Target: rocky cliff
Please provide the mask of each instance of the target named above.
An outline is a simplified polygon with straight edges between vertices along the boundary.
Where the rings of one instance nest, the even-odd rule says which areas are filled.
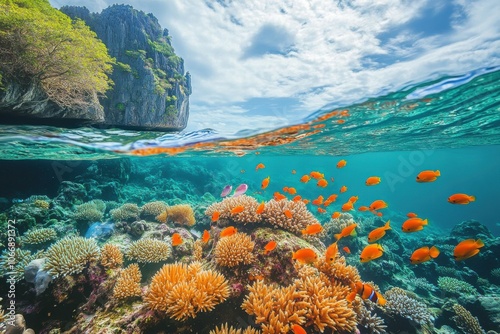
[[[186,126],[189,113],[189,96],[191,92],[190,73],[184,74],[184,67],[183,60],[175,54],[170,42],[170,37],[167,29],[162,30],[156,18],[151,14],[146,14],[127,5],[114,5],[99,13],[91,13],[84,7],[65,6],[60,9],[71,18],[81,18],[89,26],[106,45],[111,56],[115,57],[117,62],[111,78],[115,83],[114,88],[108,91],[106,98],[99,99],[104,109],[104,124],[115,126],[164,130],[180,130]]]

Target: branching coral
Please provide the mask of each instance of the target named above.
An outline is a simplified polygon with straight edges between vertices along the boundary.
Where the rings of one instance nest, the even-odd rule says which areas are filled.
[[[159,240],[153,239],[141,239],[134,242],[130,245],[126,254],[128,258],[137,260],[139,262],[158,262],[166,260],[170,257],[171,253],[171,246],[165,242]]]
[[[384,324],[384,320],[371,311],[375,310],[374,303],[367,299],[363,300],[355,299],[352,303],[354,311],[355,311],[358,325],[364,328],[371,334],[382,334],[387,333],[386,330],[387,326]]]
[[[96,243],[95,239],[88,239],[81,237],[70,236],[62,239],[50,246],[46,252],[47,259],[45,263],[45,269],[50,272],[51,275],[55,277],[62,275],[63,276],[79,273],[84,269],[88,262],[95,261],[99,258],[99,248]]]
[[[218,304],[226,300],[230,293],[229,285],[223,275],[213,270],[202,270],[200,262],[194,262],[189,265],[178,263],[164,265],[153,277],[148,291],[144,299],[151,309],[166,313],[170,317],[182,321],[187,319],[196,317],[198,312],[203,312],[210,311]]]
[[[186,204],[181,204],[177,205],[171,206],[167,208],[167,217],[168,221],[174,223],[182,225],[191,226],[195,224],[194,212],[191,206]]]
[[[55,230],[52,228],[41,228],[37,229],[33,229],[25,233],[22,238],[23,242],[27,244],[38,244],[46,242],[57,238],[57,234]]]
[[[485,333],[481,326],[480,326],[479,322],[477,318],[472,316],[472,314],[462,306],[458,304],[454,304],[453,309],[456,315],[452,318],[457,326],[465,333],[472,334],[483,334]]]
[[[385,295],[387,301],[385,307],[387,312],[391,314],[396,314],[413,321],[421,325],[427,324],[432,322],[433,318],[427,308],[425,304],[409,296],[407,292],[400,288],[395,287],[387,291]]]
[[[113,290],[113,296],[120,299],[124,299],[129,297],[140,296],[142,291],[140,285],[141,278],[142,276],[138,264],[133,263],[126,268],[122,270],[119,277]]]
[[[139,218],[140,209],[139,208],[136,204],[130,203],[126,203],[124,204],[118,208],[114,209],[110,211],[110,214],[112,218],[115,222],[124,221],[131,221],[135,220]]]
[[[94,200],[87,202],[77,206],[73,214],[73,218],[78,221],[97,222],[102,220],[106,206],[106,204],[101,200]]]
[[[466,294],[471,295],[478,295],[478,291],[475,287],[468,283],[451,277],[438,277],[438,285],[439,289],[445,292],[456,295]]]
[[[149,202],[143,205],[141,208],[140,216],[143,218],[153,218],[161,214],[166,211],[167,207],[166,203],[162,201],[152,201],[154,202]]]
[[[123,263],[123,255],[119,248],[115,245],[111,244],[106,244],[102,247],[101,252],[101,260],[100,260],[102,265],[107,268],[116,268],[120,267]]]
[[[219,220],[225,220],[231,222],[243,224],[250,223],[255,223],[261,220],[261,216],[256,213],[259,204],[256,199],[250,196],[244,195],[234,197],[228,197],[224,198],[221,202],[211,204],[206,210],[204,214],[211,217],[216,210],[220,213]],[[232,214],[230,211],[239,206],[241,206],[244,208],[242,212]]]
[[[347,265],[344,257],[337,255],[335,261],[330,264],[326,263],[325,258],[323,257],[319,258],[315,265],[317,269],[321,272],[325,274],[331,279],[335,281],[339,282],[346,286],[351,286],[351,284],[362,280],[356,267]]]
[[[221,326],[220,330],[217,326],[214,330],[211,330],[209,334],[261,334],[260,330],[253,329],[252,327],[248,327],[245,329],[236,329],[226,323],[222,325]]]
[[[249,264],[253,262],[254,258],[253,251],[255,244],[249,235],[242,233],[237,233],[233,235],[221,238],[217,243],[215,247],[215,260],[218,265],[228,267],[233,267],[243,263],[244,264]]]
[[[295,233],[299,233],[308,226],[319,222],[312,213],[308,211],[305,204],[301,201],[297,201],[297,202],[285,199],[277,201],[273,199],[265,203],[265,209],[262,215],[264,221],[270,224]],[[292,214],[290,219],[284,212],[288,210]]]

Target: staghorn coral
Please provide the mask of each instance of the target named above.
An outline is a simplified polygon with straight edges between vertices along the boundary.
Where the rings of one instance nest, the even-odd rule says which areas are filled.
[[[213,330],[210,331],[209,334],[261,334],[260,330],[254,329],[252,327],[248,327],[244,329],[236,329],[226,323],[222,325],[221,325],[220,329],[217,327]]]
[[[485,333],[481,326],[480,326],[479,322],[477,318],[472,316],[470,312],[462,306],[458,304],[454,304],[453,309],[456,315],[452,318],[457,326],[465,333],[470,334],[483,334]]]
[[[94,222],[102,220],[106,206],[106,204],[101,200],[93,200],[88,202],[87,202],[77,206],[73,214],[73,218],[78,221]]]
[[[194,262],[189,265],[178,263],[164,265],[153,277],[149,289],[144,298],[149,308],[164,313],[170,317],[175,319],[181,321],[196,317],[197,313],[211,311],[218,304],[226,300],[230,293],[229,285],[223,275],[213,270],[202,270],[200,262]]]
[[[95,239],[88,239],[81,237],[70,236],[62,239],[50,246],[46,252],[46,257],[45,268],[53,277],[64,276],[79,273],[84,269],[88,262],[95,261],[99,258],[99,248],[96,243]]]
[[[124,299],[130,297],[140,296],[142,291],[140,285],[141,278],[142,276],[138,264],[134,263],[122,270],[119,277],[113,290],[113,297],[120,299]]]
[[[387,301],[385,307],[387,313],[400,315],[405,318],[413,321],[421,325],[424,325],[432,322],[433,319],[425,304],[421,302],[414,298],[410,297],[408,293],[404,290],[400,288],[395,287],[387,291],[385,295]]]
[[[57,234],[55,230],[52,228],[41,228],[37,229],[33,229],[28,231],[23,235],[22,240],[24,243],[29,244],[38,244],[46,242],[54,239],[57,238]]]
[[[168,206],[165,202],[161,201],[152,201],[154,202],[149,202],[145,204],[141,207],[140,216],[143,218],[149,218],[153,217],[153,218],[161,214],[166,211]]]
[[[224,198],[221,202],[211,204],[205,211],[205,215],[210,216],[217,210],[220,214],[219,221],[226,221],[243,224],[260,222],[261,216],[256,213],[259,204],[256,199],[250,196],[246,195],[242,195],[235,197],[228,197]],[[231,210],[240,205],[244,207],[244,209],[241,213],[235,214],[231,214]]]
[[[320,257],[314,265],[319,271],[325,274],[331,279],[339,282],[346,286],[351,286],[351,284],[362,280],[356,267],[348,265],[346,263],[345,257],[341,256],[337,253],[337,258],[333,263],[329,264],[325,262],[325,257]]]
[[[167,220],[170,222],[182,225],[190,226],[194,226],[195,222],[194,212],[191,206],[186,204],[180,204],[178,205],[171,206],[167,208]]]
[[[387,333],[386,330],[387,326],[385,325],[384,320],[372,312],[375,308],[375,304],[368,299],[362,300],[358,298],[352,302],[353,309],[355,312],[358,325],[366,329],[371,334],[382,334]]]
[[[233,235],[221,238],[217,243],[215,247],[215,260],[218,265],[228,267],[233,267],[242,263],[245,264],[251,264],[254,260],[254,256],[252,252],[254,248],[255,244],[249,235],[242,233],[237,233]]]
[[[117,208],[110,211],[110,214],[112,218],[115,222],[124,221],[133,221],[138,219],[140,211],[139,207],[135,204],[131,203],[126,203],[121,206]]]
[[[116,245],[110,244],[106,244],[102,247],[101,252],[101,258],[100,260],[102,265],[107,268],[116,268],[120,267],[123,263],[123,255],[121,251]]]
[[[265,209],[262,215],[264,221],[272,225],[295,233],[299,233],[309,225],[319,222],[312,213],[308,211],[305,204],[301,201],[293,201],[284,199],[279,201],[273,199],[265,203]],[[285,210],[289,210],[292,214],[292,218],[288,218],[284,213]]]
[[[167,243],[159,240],[153,239],[141,239],[134,242],[130,245],[126,254],[128,258],[137,260],[139,262],[158,262],[167,260],[171,254],[171,246]]]
[[[439,289],[445,292],[456,295],[466,294],[471,295],[478,295],[477,289],[470,284],[466,282],[450,277],[438,277],[438,285]]]

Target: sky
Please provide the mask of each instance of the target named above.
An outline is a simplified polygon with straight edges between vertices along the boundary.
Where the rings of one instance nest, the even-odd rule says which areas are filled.
[[[193,93],[190,97],[190,116],[186,132],[210,128],[223,135],[242,133],[246,130],[261,131],[298,123],[312,113],[322,109],[342,107],[445,76],[460,75],[479,68],[500,65],[500,18],[495,13],[500,13],[500,0],[337,0],[333,1],[253,0],[240,1],[224,0],[128,0],[123,2],[114,0],[49,0],[55,8],[65,5],[84,5],[92,12],[98,12],[114,3],[124,3],[157,17],[162,27],[169,30],[176,54],[184,59],[185,69],[191,73]]]

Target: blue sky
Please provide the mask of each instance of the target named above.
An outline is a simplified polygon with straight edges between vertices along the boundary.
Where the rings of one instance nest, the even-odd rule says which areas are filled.
[[[271,1],[130,0],[122,2],[114,0],[49,0],[54,7],[65,5],[84,5],[95,13],[114,3],[125,3],[157,17],[162,27],[169,30],[176,53],[185,60],[185,67],[192,75],[193,93],[190,98],[190,117],[187,131],[211,128],[222,134],[232,134],[245,129],[265,130],[296,123],[326,105],[344,106],[424,81],[432,80],[444,75],[459,75],[478,68],[500,65],[500,18],[495,13],[500,13],[500,0],[351,0]]]

